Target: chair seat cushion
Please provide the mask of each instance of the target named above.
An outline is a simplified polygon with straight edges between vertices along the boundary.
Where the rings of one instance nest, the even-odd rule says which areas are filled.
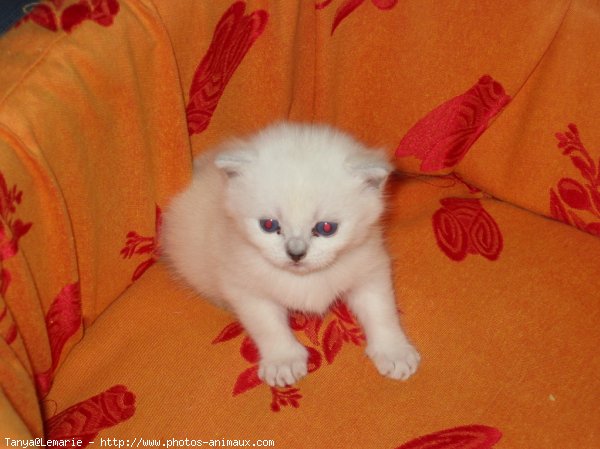
[[[257,350],[232,315],[207,303],[173,279],[163,263],[155,264],[97,319],[66,359],[45,402],[49,437],[156,438],[273,440],[281,447],[335,447],[394,448],[429,433],[428,442],[454,435],[467,441],[501,442],[507,447],[593,447],[597,417],[599,312],[597,301],[600,288],[597,267],[600,240],[588,234],[472,191],[457,179],[420,177],[392,182],[393,195],[387,220],[399,304],[405,329],[423,355],[422,367],[407,383],[381,378],[364,353],[364,341],[359,325],[340,302],[323,318],[291,314],[291,322],[299,339],[311,350],[311,373],[297,384],[286,388],[271,388],[256,379]],[[468,229],[468,251],[460,261],[453,256],[452,226]]]

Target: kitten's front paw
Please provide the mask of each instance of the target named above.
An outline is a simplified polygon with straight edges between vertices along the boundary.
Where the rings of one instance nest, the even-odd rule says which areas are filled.
[[[415,373],[420,361],[420,356],[416,349],[408,343],[402,344],[393,344],[375,345],[367,346],[366,353],[372,360],[381,375],[394,379],[401,380],[405,380]]]
[[[297,345],[291,346],[285,350],[270,354],[268,353],[263,356],[259,364],[258,374],[259,378],[269,385],[283,387],[294,383],[303,377],[308,373],[308,368],[307,364],[308,358],[308,352],[305,347],[298,343]]]

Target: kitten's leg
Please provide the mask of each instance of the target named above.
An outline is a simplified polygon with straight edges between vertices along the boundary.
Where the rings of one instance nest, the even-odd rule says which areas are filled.
[[[420,355],[408,340],[400,325],[389,272],[377,274],[373,279],[349,292],[345,299],[348,305],[357,317],[364,330],[367,342],[366,353],[373,361],[380,374],[395,379],[405,380],[415,373],[420,360]]]
[[[304,346],[297,341],[289,326],[288,313],[286,309],[278,304],[267,300],[249,297],[245,295],[238,295],[236,301],[231,304],[241,323],[257,346],[261,357],[258,374],[259,378],[271,386],[284,386],[292,384],[307,374],[308,352]]]

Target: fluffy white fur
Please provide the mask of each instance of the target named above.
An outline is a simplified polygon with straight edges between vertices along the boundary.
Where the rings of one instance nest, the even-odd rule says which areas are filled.
[[[290,385],[307,374],[307,351],[295,338],[288,324],[288,309],[323,314],[339,295],[344,299],[363,327],[367,341],[366,351],[381,374],[396,379],[406,379],[415,372],[420,358],[400,327],[394,298],[389,257],[384,246],[378,221],[383,210],[382,187],[391,169],[382,153],[368,149],[344,133],[325,126],[279,123],[243,140],[233,140],[216,150],[205,153],[195,160],[192,184],[174,198],[164,213],[161,243],[163,253],[174,271],[198,292],[234,312],[257,345],[260,353],[259,375],[268,385]],[[324,221],[338,223],[337,232],[330,236],[315,236],[315,224]],[[277,219],[281,232],[266,233],[260,226],[260,219]],[[291,254],[302,254],[301,260],[292,260]]]

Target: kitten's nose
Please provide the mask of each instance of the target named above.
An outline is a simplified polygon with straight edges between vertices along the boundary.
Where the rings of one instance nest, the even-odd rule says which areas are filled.
[[[294,262],[298,262],[306,256],[307,246],[303,239],[297,238],[292,238],[286,242],[286,251],[288,255]]]

